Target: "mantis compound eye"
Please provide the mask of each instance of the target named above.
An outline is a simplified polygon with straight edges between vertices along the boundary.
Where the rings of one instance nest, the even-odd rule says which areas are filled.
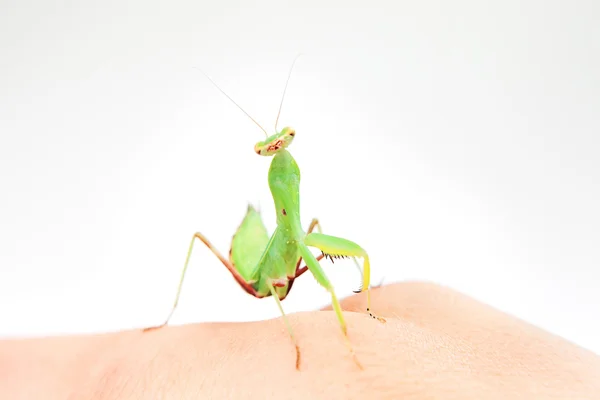
[[[293,128],[289,127],[284,127],[286,128],[283,128],[280,134],[281,135],[286,135],[292,137],[296,136],[295,135],[295,131]]]

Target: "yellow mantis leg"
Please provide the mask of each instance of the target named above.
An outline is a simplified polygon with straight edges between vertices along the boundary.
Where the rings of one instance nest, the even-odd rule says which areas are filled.
[[[370,291],[370,264],[369,257],[366,251],[357,244],[349,240],[319,233],[311,233],[306,236],[304,243],[308,246],[315,247],[319,249],[326,255],[353,257],[362,257],[364,261],[363,264],[363,281],[361,287],[361,291],[367,291],[367,313],[373,318],[382,322],[386,322],[384,318],[377,316],[371,312]],[[310,265],[307,264],[310,270]]]

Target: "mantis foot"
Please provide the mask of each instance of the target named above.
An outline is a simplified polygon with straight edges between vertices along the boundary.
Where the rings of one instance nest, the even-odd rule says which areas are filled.
[[[386,323],[387,322],[385,318],[381,317],[380,317],[376,315],[371,312],[369,307],[367,307],[367,312],[371,318],[375,319],[382,323]]]
[[[142,332],[148,332],[146,331],[156,330],[161,328],[167,325],[167,321],[159,325],[155,326],[153,326],[142,329]]]

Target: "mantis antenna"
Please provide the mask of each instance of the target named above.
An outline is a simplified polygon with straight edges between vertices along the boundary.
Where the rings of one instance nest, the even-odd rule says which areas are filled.
[[[300,52],[295,58],[289,71],[289,72],[284,89],[279,109],[275,123],[275,132],[278,132],[277,125],[278,125],[278,121],[282,108],[283,103],[284,101],[285,95],[290,78],[295,64],[297,60],[302,54]]]
[[[239,105],[226,93],[210,78],[204,71],[197,67],[192,67],[200,71],[218,90],[223,94],[235,105],[249,118],[265,133],[266,137],[268,137],[269,136],[265,129],[253,118]]]

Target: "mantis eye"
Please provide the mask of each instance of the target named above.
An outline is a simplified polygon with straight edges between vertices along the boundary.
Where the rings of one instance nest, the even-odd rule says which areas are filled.
[[[290,127],[285,127],[281,132],[282,137],[284,135],[286,135],[292,137],[296,136],[295,135],[295,131],[294,129]]]

